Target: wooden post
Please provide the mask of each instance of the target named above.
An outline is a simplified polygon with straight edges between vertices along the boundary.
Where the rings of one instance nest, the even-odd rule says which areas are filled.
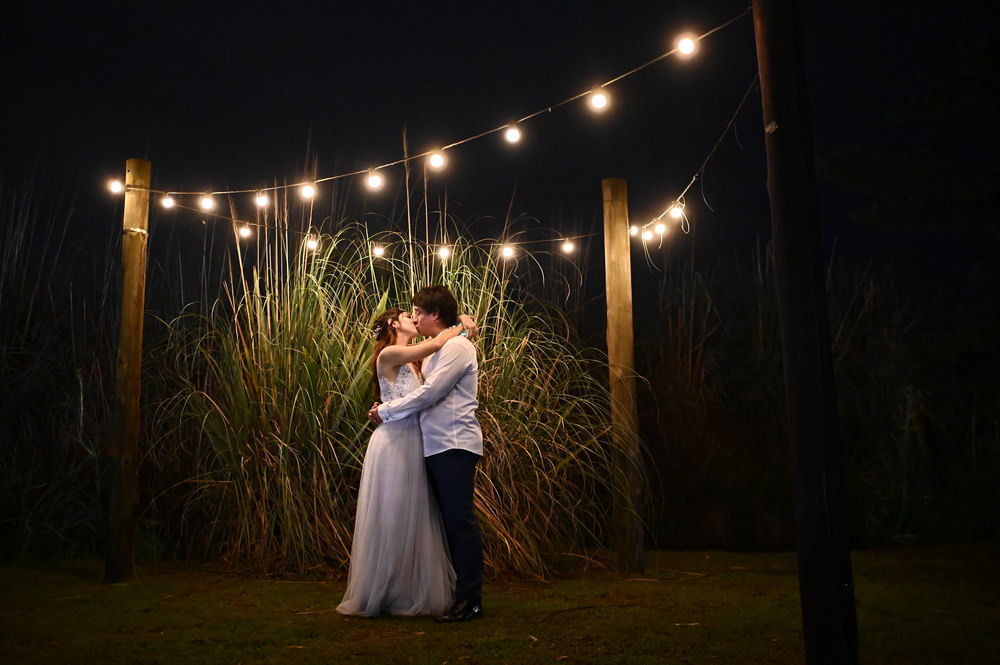
[[[835,395],[821,245],[816,210],[815,176],[808,116],[797,0],[752,0],[761,87],[777,289],[786,391],[793,459],[796,538],[806,660],[810,665],[859,663],[857,627],[850,556],[845,483]]]
[[[616,453],[615,477],[618,483],[613,509],[615,562],[621,574],[644,571],[643,531],[639,511],[642,487],[636,404],[629,229],[626,180],[605,178],[602,182],[605,240],[607,319],[607,342],[609,363],[612,431]]]
[[[129,159],[126,166],[122,251],[123,278],[121,300],[121,318],[116,360],[116,394],[111,437],[108,447],[106,472],[108,529],[105,550],[105,567],[104,578],[106,582],[128,582],[134,577],[134,547],[138,502],[138,477],[137,472],[140,419],[139,403],[148,230],[148,208],[151,165],[147,160]]]

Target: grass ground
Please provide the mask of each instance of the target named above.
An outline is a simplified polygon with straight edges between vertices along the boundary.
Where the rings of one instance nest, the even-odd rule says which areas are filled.
[[[492,582],[485,587],[486,619],[462,625],[436,625],[427,617],[346,618],[333,612],[345,587],[343,580],[325,577],[268,579],[242,577],[172,564],[140,568],[139,580],[125,585],[102,585],[100,561],[83,561],[0,567],[0,663],[204,663],[208,664],[263,663],[690,663],[804,663],[794,553],[647,552],[647,572],[626,580],[595,566],[549,582]],[[977,544],[855,552],[853,556],[862,664],[1000,663],[1000,572],[1000,544]]]

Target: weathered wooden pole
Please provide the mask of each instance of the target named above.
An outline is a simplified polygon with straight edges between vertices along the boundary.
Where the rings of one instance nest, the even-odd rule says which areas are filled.
[[[139,404],[148,231],[148,209],[151,166],[147,160],[129,159],[126,164],[122,251],[123,278],[121,300],[121,317],[116,359],[116,387],[112,430],[108,448],[105,480],[107,484],[107,531],[104,578],[106,582],[128,582],[135,576],[134,547],[138,502],[138,443],[140,428]]]
[[[816,210],[815,180],[797,0],[752,0],[761,87],[781,339],[793,460],[796,538],[806,659],[809,664],[856,664],[859,659],[857,627],[851,565],[843,458],[838,422],[820,236]]]
[[[613,509],[615,561],[618,571],[623,574],[644,571],[643,532],[639,510],[642,488],[636,402],[629,230],[626,180],[605,178],[602,182],[605,240],[607,314],[607,343],[609,363],[612,430],[616,453],[615,477],[618,483]]]

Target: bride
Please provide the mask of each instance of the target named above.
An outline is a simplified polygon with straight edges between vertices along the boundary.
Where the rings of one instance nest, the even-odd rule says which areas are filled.
[[[451,605],[455,580],[439,511],[428,486],[418,414],[378,426],[370,438],[363,464],[359,490],[347,590],[336,611],[341,614],[375,616],[384,613],[396,615],[441,614]],[[409,344],[418,333],[407,311],[390,308],[378,318],[372,329],[375,345],[371,364],[376,391],[384,401],[404,396],[422,383],[419,360],[436,352],[450,339],[468,330],[475,332],[474,320],[465,314],[460,317],[460,324],[418,344]]]

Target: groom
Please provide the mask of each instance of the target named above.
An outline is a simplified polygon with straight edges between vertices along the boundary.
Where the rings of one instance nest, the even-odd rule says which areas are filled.
[[[424,384],[405,396],[373,407],[368,414],[374,424],[399,420],[419,411],[422,432],[425,463],[431,488],[439,504],[456,577],[455,599],[450,609],[434,621],[441,623],[462,622],[482,617],[481,592],[483,573],[482,539],[473,507],[475,469],[483,451],[482,429],[476,418],[478,367],[475,348],[466,337],[458,336],[447,341],[441,349],[423,361]],[[421,335],[431,337],[458,323],[458,302],[445,286],[430,286],[420,290],[412,298],[413,310],[412,321]]]

